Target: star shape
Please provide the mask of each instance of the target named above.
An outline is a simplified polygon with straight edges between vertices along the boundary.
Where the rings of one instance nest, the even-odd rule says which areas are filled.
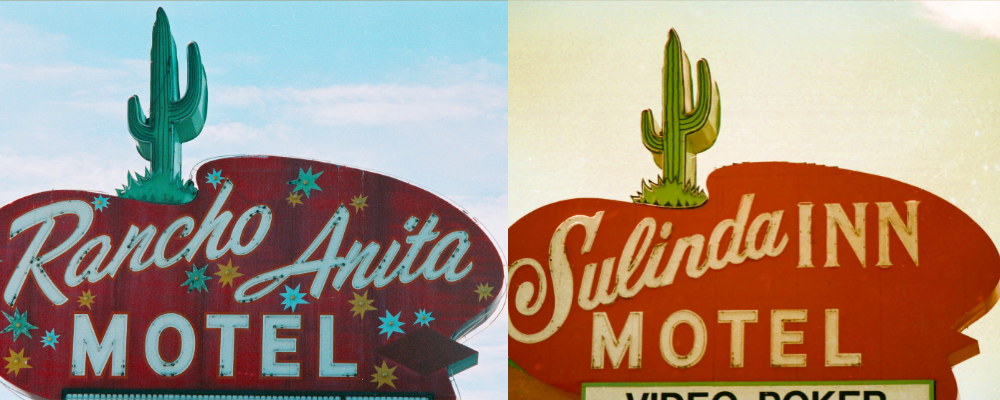
[[[223,179],[221,175],[221,171],[213,169],[213,171],[206,176],[207,183],[213,184],[213,188],[217,188],[217,185],[222,183]]]
[[[296,305],[301,304],[309,304],[304,300],[305,294],[299,292],[301,285],[297,285],[296,289],[292,289],[286,285],[286,291],[279,296],[286,298],[281,303],[285,309],[291,308],[294,313]]]
[[[367,205],[366,201],[368,196],[362,196],[360,194],[352,198],[352,202],[350,205],[354,207],[356,212],[360,210],[363,211]]]
[[[0,334],[8,332],[12,332],[14,336],[15,342],[20,334],[23,334],[30,338],[29,329],[38,329],[27,322],[27,311],[24,313],[19,313],[15,307],[15,313],[13,317],[4,312],[3,314],[11,324],[1,331]]]
[[[475,293],[479,295],[478,302],[488,298],[493,296],[491,293],[494,288],[489,285],[489,283],[485,283],[481,284],[477,284],[477,289],[474,290]]]
[[[90,290],[82,292],[82,296],[79,296],[78,301],[80,303],[79,307],[87,307],[88,309],[92,309],[91,307],[96,297],[92,295]]]
[[[55,335],[54,328],[50,331],[46,332],[46,334],[43,338],[41,342],[43,343],[43,348],[47,346],[51,347],[55,350],[55,344],[59,343],[57,339],[60,335]]]
[[[217,264],[220,270],[214,274],[220,276],[219,283],[223,286],[229,285],[232,286],[234,279],[244,275],[237,272],[238,266],[234,267],[232,265],[231,258],[226,265]]]
[[[377,388],[380,388],[383,384],[387,384],[393,388],[395,388],[393,381],[398,378],[394,376],[394,372],[397,367],[388,368],[385,361],[384,360],[381,367],[374,365],[376,373],[371,375],[375,378],[371,381],[378,384]]]
[[[3,313],[3,316],[7,317],[7,322],[11,322],[0,333],[14,332],[14,340],[17,340],[17,337],[23,334],[28,337],[31,337],[31,333],[28,332],[28,329],[38,329],[38,327],[28,323],[28,312],[26,309],[23,314],[17,311],[15,307],[13,317],[6,313]]]
[[[379,326],[380,334],[386,333],[388,339],[393,332],[398,332],[404,334],[400,327],[406,323],[400,322],[399,317],[401,313],[398,313],[394,316],[390,314],[388,310],[386,310],[386,317],[378,317],[383,323]]]
[[[355,293],[353,293],[355,299],[347,302],[353,305],[350,311],[353,312],[353,316],[357,316],[360,314],[362,320],[366,311],[371,311],[378,310],[374,307],[370,305],[375,301],[367,298],[367,290],[361,297]]]
[[[184,270],[188,277],[186,281],[180,286],[188,286],[188,293],[196,289],[200,292],[203,290],[207,291],[206,281],[210,280],[210,277],[206,277],[204,273],[207,271],[207,265],[201,269],[198,269],[196,265],[192,265],[193,270],[189,272]]]
[[[425,326],[429,326],[429,322],[430,322],[436,319],[431,316],[432,312],[428,312],[422,309],[415,313],[417,319],[414,324],[415,325],[419,324]]]
[[[302,195],[295,192],[291,192],[293,193],[290,193],[289,197],[285,199],[293,208],[298,204],[303,204],[301,200]]]
[[[302,190],[305,194],[307,198],[310,196],[310,190],[314,189],[321,191],[322,189],[316,184],[316,180],[324,171],[314,174],[312,172],[312,167],[310,167],[307,173],[300,168],[299,177],[296,179],[288,182],[288,184],[294,184],[295,186],[292,193]]]
[[[109,206],[109,198],[106,198],[101,195],[95,197],[91,204],[94,206],[95,210],[102,211]]]
[[[6,357],[4,358],[8,363],[5,368],[6,368],[8,374],[13,371],[17,377],[20,369],[28,368],[32,368],[28,363],[29,358],[23,356],[24,349],[22,349],[16,353],[11,349],[9,349],[10,353],[10,357]],[[391,376],[391,370],[390,373]]]

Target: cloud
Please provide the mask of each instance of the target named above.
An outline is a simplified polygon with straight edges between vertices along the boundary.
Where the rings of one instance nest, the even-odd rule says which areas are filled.
[[[506,68],[481,59],[465,63],[452,63],[432,58],[417,66],[389,77],[386,81],[394,83],[348,84],[301,88],[281,87],[273,88],[249,86],[214,86],[212,90],[212,104],[233,110],[253,110],[274,116],[277,110],[290,126],[305,123],[323,127],[348,126],[392,126],[478,120],[482,119],[506,121],[507,103]]]
[[[280,123],[272,124],[261,128],[249,125],[239,122],[228,122],[214,125],[206,125],[201,133],[214,144],[230,144],[263,140],[268,138],[281,140],[291,130],[287,125]],[[201,144],[209,142],[203,141],[195,143]]]
[[[488,113],[496,111],[500,106],[495,99],[502,98],[506,103],[506,88],[479,83],[471,83],[443,87],[388,85],[333,86],[315,89],[281,91],[280,96],[293,100],[296,110],[311,118],[317,125],[392,125],[412,123],[427,123],[445,120],[483,119]]]
[[[65,107],[87,112],[87,111],[91,112],[117,116],[125,115],[123,108],[124,101],[120,100],[109,100],[107,101],[61,101],[51,102],[52,105]]]
[[[463,344],[479,352],[479,364],[455,376],[455,380],[462,400],[476,400],[497,399],[499,394],[506,394],[508,386],[507,377],[507,322],[508,316],[505,307],[493,322],[481,332]]]
[[[450,195],[497,197],[506,193],[507,107],[506,79],[497,65],[482,61],[454,65],[439,61],[423,63],[429,70],[426,74],[453,74],[452,79],[375,83],[324,85],[317,87],[278,87],[217,85],[210,88],[209,124],[198,140],[187,145],[184,155],[198,160],[226,154],[271,154],[315,159],[372,170]],[[500,240],[506,229],[506,220],[489,230]]]
[[[507,76],[507,69],[506,65],[495,64],[482,59],[461,63],[457,63],[447,58],[440,58],[432,57],[414,66],[391,72],[386,79],[392,81],[416,81],[439,86],[460,82],[501,82],[506,88]]]
[[[919,12],[921,16],[934,22],[946,29],[977,37],[1000,40],[1000,2],[972,1],[920,1],[921,8]]]
[[[316,88],[297,89],[291,88],[266,89],[255,87],[222,87],[215,91],[218,104],[225,107],[281,110],[285,119],[295,119],[321,126],[374,126],[434,123],[444,121],[506,118],[507,91],[505,86],[479,82],[441,86],[389,84],[334,85]]]
[[[135,60],[122,60],[105,67],[78,64],[66,60],[65,55],[69,41],[66,35],[42,31],[31,25],[0,19],[0,77],[5,83],[10,82],[24,83],[21,81],[38,82],[48,85],[76,84],[82,81],[113,81],[120,80],[131,73],[144,71],[135,67],[144,67],[146,75],[149,70],[149,61],[142,62]]]
[[[269,154],[316,159],[375,171],[453,196],[483,197],[467,207],[484,207],[492,215],[499,197],[506,194],[507,94],[505,66],[481,60],[457,63],[447,58],[431,58],[402,68],[380,82],[297,87],[274,87],[210,83],[209,118],[198,139],[183,145],[185,170],[202,160],[232,154]],[[96,157],[85,162],[97,164],[122,159],[112,177],[120,179],[126,170],[142,170],[142,160],[137,158],[124,121],[127,98],[137,93],[144,108],[150,107],[148,88],[149,61],[144,59],[85,58],[85,62],[65,58],[65,37],[39,31],[28,25],[9,24],[0,28],[0,85],[8,93],[7,101],[0,101],[0,118],[7,122],[0,135],[10,152],[0,157],[14,163],[23,155],[68,155],[84,149]],[[35,43],[48,52],[28,59],[3,50],[21,43]],[[83,171],[70,163],[45,163],[53,178],[79,176]],[[499,242],[505,243],[506,222],[486,224]],[[97,184],[88,176],[66,182]],[[25,161],[23,165],[38,165],[45,157],[39,156],[39,160]],[[109,190],[106,182],[89,189]]]
[[[211,96],[210,100],[213,106],[217,104],[226,107],[240,107],[263,106],[265,99],[265,91],[259,88],[255,87],[227,86],[220,86],[217,88],[214,87],[210,88]]]
[[[117,158],[107,158],[99,154],[81,153],[69,155],[53,156],[49,154],[20,154],[10,148],[0,148],[0,181],[5,183],[0,189],[0,206],[20,198],[36,193],[51,190],[81,190],[113,193],[115,188],[120,188],[125,180],[126,172],[131,166]]]
[[[105,81],[119,79],[128,74],[124,71],[120,70],[97,68],[70,64],[56,65],[42,65],[1,63],[0,68],[0,73],[4,74],[6,79],[15,80],[39,81],[50,84],[54,81],[63,82],[73,80]]]
[[[479,365],[455,376],[456,381],[462,400],[475,400],[496,399],[498,393],[505,393],[507,389],[507,308],[503,307],[481,332],[476,334],[463,343],[479,352]],[[470,196],[459,196],[451,199],[463,207],[486,228],[498,243],[505,257],[507,253],[507,194],[496,197]]]
[[[67,35],[43,32],[30,25],[11,21],[0,20],[0,55],[7,54],[17,54],[21,58],[30,58],[41,55],[50,55],[65,50],[67,42]]]
[[[504,195],[496,197],[470,196],[459,196],[451,199],[457,204],[463,208],[484,227],[497,243],[500,247],[506,258],[508,242],[507,229],[508,223],[507,219],[508,197],[505,193]]]

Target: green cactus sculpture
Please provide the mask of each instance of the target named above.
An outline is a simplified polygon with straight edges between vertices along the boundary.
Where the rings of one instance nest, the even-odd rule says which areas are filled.
[[[643,143],[653,155],[654,161],[662,170],[662,175],[657,182],[644,181],[642,190],[632,198],[635,203],[650,204],[672,208],[690,208],[702,205],[708,198],[696,185],[696,155],[710,148],[717,138],[720,125],[720,104],[717,84],[712,81],[708,64],[705,59],[698,60],[698,103],[694,104],[691,83],[690,64],[675,31],[671,28],[664,53],[663,82],[663,128],[657,126],[652,111],[648,109],[642,112],[641,125]]]
[[[137,96],[132,96],[128,103],[128,124],[131,135],[136,140],[138,153],[151,163],[151,169],[146,168],[145,175],[128,176],[128,182],[123,189],[116,190],[121,197],[162,204],[182,204],[192,201],[197,193],[193,181],[184,182],[180,175],[181,165],[181,145],[197,137],[203,128],[207,113],[207,82],[198,47],[195,42],[189,43],[187,51],[188,75],[186,92],[183,98],[179,97],[178,71],[175,42],[171,34],[168,19],[163,9],[159,7],[153,29],[151,55],[150,116],[146,118]]]

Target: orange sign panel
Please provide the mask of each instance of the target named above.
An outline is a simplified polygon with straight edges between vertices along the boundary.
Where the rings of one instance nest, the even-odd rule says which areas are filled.
[[[958,393],[951,366],[979,353],[977,342],[959,333],[995,305],[1000,274],[1000,257],[991,239],[972,219],[950,203],[926,191],[887,178],[825,166],[785,163],[750,163],[721,168],[707,178],[710,200],[696,209],[672,209],[600,199],[574,199],[547,205],[523,217],[510,228],[511,282],[515,295],[510,297],[509,358],[525,373],[555,388],[581,394],[585,382],[801,382],[918,381],[933,387],[935,399],[955,399]]]

